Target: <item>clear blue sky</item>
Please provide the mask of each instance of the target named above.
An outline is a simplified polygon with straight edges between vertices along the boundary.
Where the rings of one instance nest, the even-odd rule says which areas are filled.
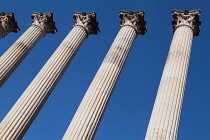
[[[174,9],[182,10],[187,9],[191,10],[202,9],[201,18],[202,24],[200,27],[201,33],[198,37],[194,37],[190,63],[179,131],[178,140],[210,140],[210,108],[210,33],[210,0],[178,0],[174,1],[166,0],[112,0],[85,0],[73,1],[61,0],[57,1],[43,0],[30,1],[26,0],[11,0],[9,1],[1,1],[1,12],[14,12],[16,19],[21,30],[18,34],[12,33],[0,40],[0,55],[2,55],[28,28],[32,21],[30,17],[32,12],[53,12],[56,25],[59,31],[55,34],[49,34],[42,39],[38,43],[24,61],[7,81],[0,89],[0,119],[1,121],[45,63],[62,41],[71,29],[74,22],[72,16],[74,11],[82,12],[83,11],[89,12],[96,11],[101,33],[97,35],[91,35],[84,43],[70,65],[55,89],[26,134],[23,140],[60,140],[63,136],[77,108],[92,80],[100,65],[119,30],[120,20],[118,16],[120,10],[135,11],[142,10],[146,11],[145,18],[147,25],[148,33],[144,35],[139,35],[132,48],[124,68],[122,72],[95,137],[95,140],[143,140],[145,136],[146,131],[153,105],[172,37],[172,27],[171,22],[173,19],[170,12]]]

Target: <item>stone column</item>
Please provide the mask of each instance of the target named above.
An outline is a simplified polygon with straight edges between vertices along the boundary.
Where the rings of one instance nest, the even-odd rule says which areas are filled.
[[[199,26],[201,23],[199,20],[200,10],[191,11],[185,10],[183,11],[173,10],[173,14],[174,20],[172,23],[174,26],[174,34],[173,38],[162,76],[157,94],[157,95],[152,113],[147,131],[145,140],[176,140],[177,138],[178,129],[180,118],[183,99],[188,69],[189,62],[192,43],[193,36],[198,36],[200,32],[199,30]]]
[[[53,15],[51,12],[45,13],[39,12],[41,13],[35,13],[35,11],[32,15],[33,22],[31,25],[26,31],[10,48],[1,56],[0,61],[0,87],[2,86],[19,65],[25,58],[36,44],[37,44],[39,40],[45,36],[45,34],[49,33],[53,33],[54,34],[57,30],[55,26],[55,22],[53,20]]]
[[[60,79],[83,42],[88,36],[90,34],[99,34],[98,22],[96,20],[96,12],[86,13],[85,12],[79,13],[75,12],[74,17],[75,21],[75,25],[73,28],[50,58],[43,67],[22,95],[3,120],[2,120],[0,128],[0,139],[4,140],[5,139],[12,140],[21,139],[30,126],[33,121],[36,117],[49,96]]]
[[[131,11],[129,12],[121,11],[119,15],[121,19],[121,28],[113,43],[104,60],[97,73],[85,95],[80,105],[69,126],[62,140],[92,140],[99,124],[112,93],[122,69],[130,50],[133,43],[138,34],[145,34],[146,31],[145,26],[146,22],[144,20],[144,11],[139,11],[135,12]]]
[[[18,26],[16,21],[15,20],[14,13],[12,12],[6,13],[2,12],[1,14],[0,12],[0,39],[6,36],[8,33],[13,32],[18,33],[16,32],[20,31],[20,28]]]

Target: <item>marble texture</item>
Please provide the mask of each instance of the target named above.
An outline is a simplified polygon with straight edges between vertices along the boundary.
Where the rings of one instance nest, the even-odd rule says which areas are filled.
[[[32,15],[33,22],[31,25],[15,43],[1,56],[0,61],[0,87],[2,86],[15,70],[26,57],[37,43],[40,42],[38,41],[46,35],[44,34],[51,33],[55,33],[57,30],[55,26],[55,21],[54,23],[52,15],[53,16],[51,12],[47,13],[41,13],[43,12],[37,13],[34,12]]]
[[[88,36],[88,34],[98,34],[99,30],[96,21],[96,12],[86,13],[75,13],[74,17],[76,20],[75,24],[70,32],[62,42],[40,71],[27,88],[12,108],[2,121],[0,127],[0,140],[18,140],[22,138],[38,114],[44,104],[47,100],[56,85],[59,81],[65,71],[73,58],[84,41]],[[89,20],[85,21],[82,19],[87,19]],[[77,20],[81,21],[78,24]]]
[[[92,140],[99,124],[107,105],[116,84],[124,65],[132,45],[134,41],[138,34],[145,34],[146,31],[144,17],[144,11],[136,11],[138,12],[129,11],[131,12],[121,11],[119,15],[121,19],[121,28],[112,45],[93,80],[88,89],[70,124],[62,140]]]
[[[174,10],[173,13],[174,20],[172,23],[174,26],[174,34],[168,55],[163,72],[159,87],[151,116],[146,135],[145,140],[176,140],[177,138],[178,130],[180,119],[182,106],[187,75],[189,63],[192,44],[193,37],[199,35],[199,27],[198,27],[201,23],[199,20],[200,10],[190,11],[187,10],[183,11]]]

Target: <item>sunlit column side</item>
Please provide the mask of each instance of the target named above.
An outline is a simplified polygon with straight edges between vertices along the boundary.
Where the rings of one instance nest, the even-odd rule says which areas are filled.
[[[45,13],[39,12],[41,13],[35,13],[35,11],[32,15],[33,22],[31,25],[19,39],[2,55],[0,59],[0,88],[15,70],[19,65],[25,58],[36,44],[37,44],[39,40],[45,36],[45,34],[49,33],[53,33],[54,34],[57,30],[55,26],[55,22],[53,20],[53,15],[51,12]]]
[[[2,12],[1,14],[0,12],[0,39],[6,36],[8,33],[13,32],[18,33],[16,32],[20,31],[20,28],[19,28],[15,19],[14,14],[13,12],[6,13]]]
[[[6,116],[1,123],[0,130],[0,139],[2,140],[6,139],[11,140],[21,139],[30,126],[33,121],[36,117],[49,96],[67,68],[73,58],[85,39],[87,38],[89,34],[99,34],[98,22],[96,20],[96,12],[87,13],[83,12],[81,13],[75,12],[74,16],[75,20],[75,25],[73,28],[60,45],[54,53],[49,59],[34,79],[19,99]]]
[[[178,128],[179,124],[184,93],[187,75],[191,49],[193,36],[198,36],[200,32],[199,27],[200,23],[199,19],[201,11],[199,10],[190,11],[186,10],[183,11],[173,10],[172,15],[174,17],[174,21],[172,23],[174,26],[174,34],[164,69],[160,83],[152,113],[146,135],[145,140],[177,140]]]
[[[63,140],[92,140],[102,117],[109,100],[112,92],[122,69],[133,43],[138,34],[145,34],[146,31],[145,26],[146,22],[144,20],[144,11],[136,11],[138,12],[129,11],[131,12],[121,11],[119,15],[121,19],[121,28],[112,45],[104,60],[84,97],[63,138]]]

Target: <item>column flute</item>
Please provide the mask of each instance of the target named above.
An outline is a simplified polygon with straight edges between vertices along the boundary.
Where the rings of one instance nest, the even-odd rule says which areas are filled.
[[[198,36],[200,32],[199,27],[201,23],[199,19],[201,11],[199,10],[190,11],[186,10],[183,11],[173,10],[172,15],[174,17],[174,21],[172,22],[174,30],[174,34],[166,62],[163,72],[156,98],[152,113],[146,135],[145,140],[176,140],[177,138],[178,129],[180,118],[185,87],[191,50],[193,37]]]
[[[111,96],[113,90],[116,84],[130,50],[133,43],[138,34],[145,34],[146,30],[145,26],[146,22],[144,20],[144,11],[140,11],[134,12],[132,11],[128,12],[124,11],[120,11],[121,24],[121,28],[112,45],[106,56],[97,73],[87,91],[80,105],[69,126],[62,140],[92,140],[102,117],[109,100]]]
[[[89,13],[83,12],[81,13],[75,12],[74,16],[75,24],[72,29],[63,41],[56,50],[43,67],[18,100],[6,116],[2,121],[0,127],[0,139],[7,139],[12,140],[21,139],[30,126],[33,121],[36,117],[44,104],[48,98],[65,71],[78,50],[86,38],[91,34],[99,34],[98,22],[96,20],[96,13],[94,12]]]
[[[53,34],[58,31],[57,30],[55,26],[55,22],[53,20],[53,13],[49,12],[48,13],[44,13],[40,12],[41,13],[35,13],[35,11],[32,15],[33,22],[31,25],[19,39],[2,55],[0,61],[0,87],[2,86],[15,70],[19,65],[25,58],[36,44],[37,44],[39,40],[45,36],[45,34],[49,33],[53,33]]]
[[[13,32],[18,33],[16,32],[20,31],[20,28],[19,28],[15,19],[14,14],[13,12],[6,13],[2,12],[1,14],[0,12],[0,39],[6,36],[8,33]]]

